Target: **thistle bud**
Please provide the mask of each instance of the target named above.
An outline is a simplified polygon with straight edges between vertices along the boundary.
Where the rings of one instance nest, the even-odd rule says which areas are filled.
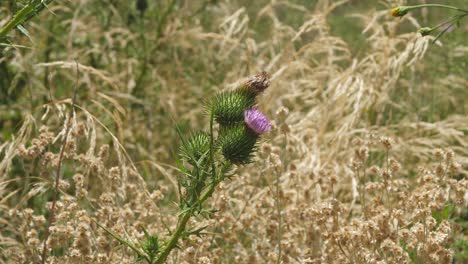
[[[225,159],[229,161],[234,164],[245,164],[250,162],[254,151],[255,151],[257,139],[260,136],[250,129],[244,124],[239,124],[237,125],[231,126],[225,129],[221,130],[220,135],[218,139],[218,144]]]
[[[244,89],[238,89],[234,91],[225,92],[218,95],[212,100],[211,105],[211,110],[215,120],[222,126],[226,126],[231,125],[242,122],[244,119],[244,110],[247,108],[252,108],[255,104],[255,94],[248,90]]]

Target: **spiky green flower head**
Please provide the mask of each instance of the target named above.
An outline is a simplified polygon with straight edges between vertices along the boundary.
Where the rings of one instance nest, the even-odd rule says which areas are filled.
[[[210,108],[216,121],[222,126],[228,126],[242,122],[244,118],[244,110],[253,107],[256,103],[256,97],[262,92],[269,87],[270,83],[269,75],[265,72],[261,72],[251,77],[233,91],[224,92],[216,96],[210,103]]]
[[[212,111],[215,121],[219,123],[222,126],[227,126],[239,123],[243,121],[244,117],[244,109],[253,107],[256,103],[256,99],[255,101],[256,94],[246,89],[238,89],[231,91],[223,92],[215,97],[211,102],[210,109]]]
[[[254,132],[250,129],[243,123],[238,124],[230,126],[221,130],[218,139],[218,144],[225,159],[234,164],[245,164],[250,162],[254,152],[259,135]]]
[[[220,132],[219,143],[224,158],[234,164],[242,164],[249,163],[255,151],[257,142],[260,136],[261,135],[269,131],[271,126],[270,122],[264,114],[255,107],[244,110],[244,122],[240,124],[223,128]]]
[[[209,134],[203,131],[199,131],[194,133],[190,135],[188,139],[183,141],[181,147],[181,154],[183,159],[193,165],[199,164],[209,157],[210,145],[210,138]]]

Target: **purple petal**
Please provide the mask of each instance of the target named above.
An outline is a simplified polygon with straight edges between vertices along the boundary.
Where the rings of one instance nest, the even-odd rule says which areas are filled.
[[[244,120],[247,126],[251,129],[256,133],[258,134],[262,134],[269,131],[271,127],[270,122],[266,116],[260,111],[255,107],[254,107],[250,109],[246,109],[244,112]]]

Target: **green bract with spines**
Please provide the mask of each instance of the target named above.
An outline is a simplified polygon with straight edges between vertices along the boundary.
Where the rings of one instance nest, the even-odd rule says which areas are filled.
[[[160,244],[159,239],[157,235],[152,235],[147,232],[144,228],[145,239],[141,244],[141,246],[143,250],[148,256],[151,261],[153,261],[158,253],[160,252]]]
[[[256,98],[256,94],[246,89],[241,88],[233,91],[224,92],[216,96],[210,103],[210,111],[212,111],[215,121],[219,123],[222,126],[226,126],[235,124],[244,121],[244,109],[252,107],[256,104],[255,96]]]
[[[249,129],[243,124],[233,125],[225,128],[220,131],[220,135],[218,139],[217,146],[220,148],[224,158],[234,164],[245,164],[251,162],[251,159],[256,148],[256,144],[259,137],[258,135],[254,133]]]

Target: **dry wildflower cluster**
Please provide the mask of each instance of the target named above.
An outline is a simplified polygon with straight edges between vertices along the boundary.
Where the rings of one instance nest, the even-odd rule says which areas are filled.
[[[252,164],[237,167],[229,179],[219,182],[205,208],[187,220],[188,230],[167,258],[167,263],[461,263],[466,261],[467,186],[468,164],[466,46],[466,25],[431,44],[435,37],[413,33],[428,21],[440,18],[425,9],[417,9],[397,19],[388,14],[392,8],[426,1],[339,1],[157,1],[47,1],[47,8],[23,24],[29,34],[11,31],[0,47],[0,263],[132,263],[143,260],[135,252],[159,252],[179,225],[180,209],[176,203],[188,194],[180,185],[181,172],[176,161],[181,144],[178,135],[194,130],[210,131],[203,102],[217,94],[225,94],[243,84],[259,88],[258,107],[273,119],[270,132],[262,139]],[[7,24],[24,2],[17,5],[0,3],[0,28]],[[254,112],[245,115],[253,120],[264,117]],[[269,72],[249,79],[239,79],[263,71]],[[215,130],[221,133],[223,124],[216,120]]]

